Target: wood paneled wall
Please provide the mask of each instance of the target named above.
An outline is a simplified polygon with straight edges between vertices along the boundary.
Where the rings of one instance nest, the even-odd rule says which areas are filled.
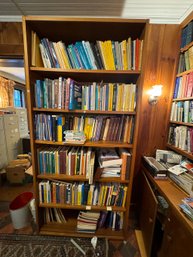
[[[22,23],[20,22],[0,22],[0,55],[1,57],[12,58],[23,58],[24,52],[23,42],[22,27]]]
[[[135,202],[137,193],[136,190],[138,187],[138,174],[140,166],[141,158],[143,155],[154,156],[156,149],[165,149],[165,145],[167,140],[171,102],[173,95],[174,85],[177,66],[180,44],[180,25],[149,24],[145,46],[145,50],[143,62],[142,87],[142,98],[140,110],[138,139],[135,172],[134,176],[133,197],[133,202]],[[154,105],[149,104],[147,91],[155,84],[163,84],[162,96],[158,99],[158,103]]]

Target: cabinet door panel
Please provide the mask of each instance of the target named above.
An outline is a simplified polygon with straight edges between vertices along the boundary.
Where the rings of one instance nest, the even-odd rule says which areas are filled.
[[[143,238],[145,246],[147,256],[151,256],[152,241],[153,239],[154,229],[157,211],[157,207],[158,203],[153,191],[145,175],[143,173],[142,182],[142,193],[141,197],[140,216],[140,225],[143,236]]]
[[[167,220],[164,231],[164,235],[162,245],[160,252],[158,256],[161,257],[192,257],[193,255],[193,236],[179,218],[171,212],[171,213],[167,219]]]

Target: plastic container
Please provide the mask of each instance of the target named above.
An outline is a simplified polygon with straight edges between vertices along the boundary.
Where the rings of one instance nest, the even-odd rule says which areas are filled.
[[[33,197],[33,193],[31,192],[25,192],[19,195],[10,203],[9,208],[12,222],[15,229],[20,229],[25,227],[29,225],[31,221],[32,217],[31,212],[29,206],[29,204]]]

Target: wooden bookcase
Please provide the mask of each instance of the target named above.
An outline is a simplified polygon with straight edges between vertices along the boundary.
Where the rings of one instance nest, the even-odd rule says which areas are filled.
[[[174,92],[174,96],[172,101],[172,105],[183,105],[183,113],[181,116],[179,113],[179,109],[177,112],[176,118],[172,118],[172,114],[173,106],[171,110],[170,126],[184,126],[188,129],[193,128],[193,121],[190,117],[191,108],[191,101],[193,104],[193,94],[188,93],[189,87],[191,87],[191,82],[188,77],[193,71],[192,64],[190,66],[190,62],[192,63],[192,58],[190,50],[192,48],[193,44],[192,26],[193,26],[193,14],[191,13],[185,20],[181,25],[181,40],[180,45],[181,43],[180,50],[179,55],[180,55],[179,59],[179,63],[177,72]],[[175,151],[189,159],[193,161],[193,156],[191,151],[187,149],[183,149],[180,147],[176,147],[174,143],[169,142],[170,139],[168,135],[168,140],[167,147],[174,151]],[[185,111],[185,103],[189,103],[188,106],[186,113]],[[177,86],[177,80],[182,81],[178,83],[179,85]],[[190,32],[184,32],[186,28]],[[185,136],[187,140],[191,140],[187,138],[189,136]],[[184,117],[188,115],[188,119]],[[183,59],[181,59],[182,57],[183,55]],[[181,91],[181,93],[177,93]]]
[[[38,172],[38,166],[37,149],[42,146],[53,146],[65,145],[62,143],[36,140],[34,130],[34,118],[35,114],[46,113],[67,115],[69,113],[73,114],[96,115],[106,115],[110,116],[117,115],[126,115],[134,117],[135,121],[135,125],[132,144],[120,142],[102,141],[95,142],[93,141],[88,141],[83,145],[94,148],[118,148],[123,147],[129,149],[132,156],[131,163],[130,176],[128,180],[121,181],[120,178],[102,178],[97,180],[98,183],[104,183],[115,182],[122,183],[128,187],[126,199],[126,203],[124,207],[119,207],[113,206],[109,208],[113,211],[118,211],[123,212],[123,230],[115,231],[108,228],[97,229],[95,235],[99,237],[105,237],[115,239],[121,239],[125,238],[127,234],[130,202],[136,152],[137,134],[139,123],[138,115],[140,103],[141,89],[140,79],[143,68],[143,63],[141,71],[137,70],[78,70],[74,69],[68,70],[57,68],[31,67],[31,36],[32,30],[36,32],[39,38],[47,37],[49,40],[56,41],[62,40],[67,45],[76,41],[87,40],[91,42],[96,42],[96,40],[115,40],[120,41],[126,39],[130,36],[133,40],[137,38],[144,39],[146,31],[147,20],[107,19],[78,18],[31,17],[26,15],[23,19],[24,48],[25,52],[25,66],[27,94],[31,141],[32,160],[34,175],[34,188],[36,200],[36,213],[38,229],[40,234],[69,236],[92,237],[93,234],[77,232],[76,226],[77,222],[77,215],[78,211],[83,210],[100,211],[109,210],[108,206],[96,206],[75,205],[44,203],[39,204],[39,198],[38,183],[43,180],[48,180],[55,179],[68,182],[87,181],[84,176],[50,175],[40,175]],[[37,109],[34,104],[35,100],[34,85],[36,80],[47,78],[54,79],[60,76],[69,77],[77,81],[91,82],[95,81],[98,82],[102,81],[116,83],[135,83],[137,86],[136,110],[132,112],[117,111],[86,111],[78,110],[70,111],[62,109]],[[61,208],[67,216],[67,224],[44,224],[43,213],[45,207]]]

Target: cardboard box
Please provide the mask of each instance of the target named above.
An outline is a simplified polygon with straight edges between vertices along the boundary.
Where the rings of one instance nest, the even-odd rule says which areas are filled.
[[[6,171],[7,181],[8,179],[9,183],[14,184],[20,184],[25,182],[25,167],[21,166],[7,166]]]

